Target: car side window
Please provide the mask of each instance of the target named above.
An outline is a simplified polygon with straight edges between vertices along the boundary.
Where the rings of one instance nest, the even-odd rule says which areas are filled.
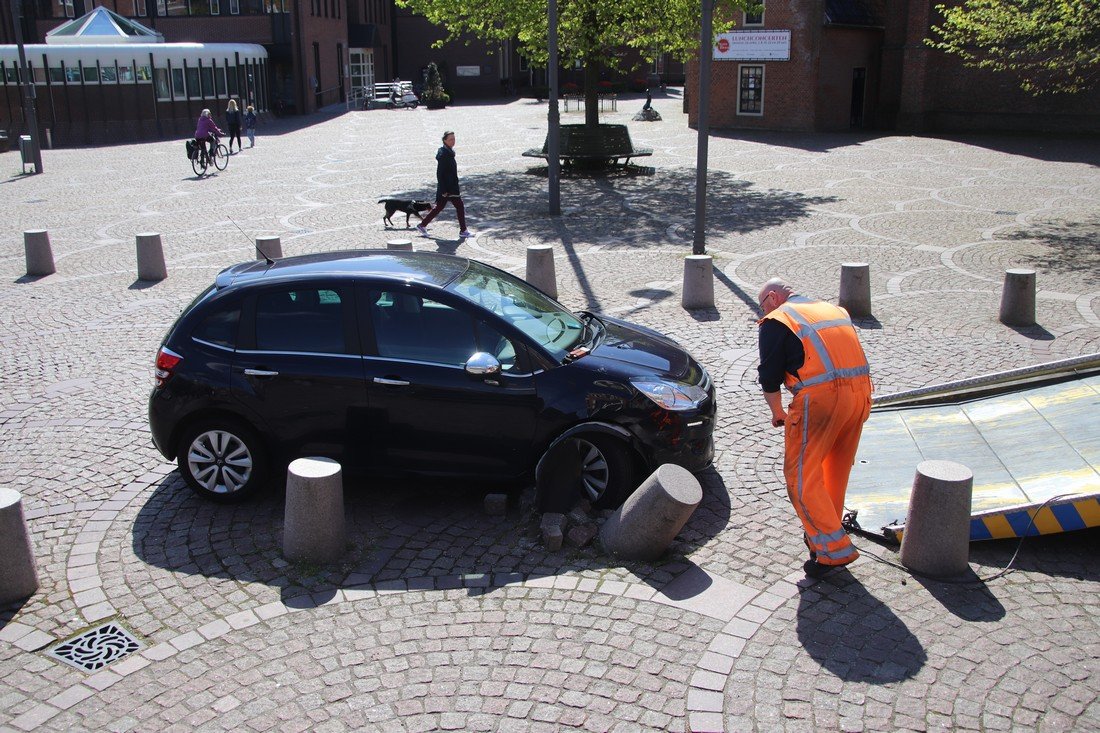
[[[304,288],[270,290],[257,295],[255,306],[255,349],[263,351],[303,352],[344,354],[348,352],[344,329],[345,303],[336,289]]]
[[[516,348],[512,341],[503,335],[493,327],[484,322],[477,322],[478,350],[492,355],[500,362],[502,372],[515,374],[519,372]]]
[[[192,338],[229,349],[235,349],[240,315],[240,304],[232,304],[220,308],[207,315],[192,332]]]
[[[442,303],[407,292],[379,290],[372,290],[367,298],[379,357],[461,366],[477,351],[473,320],[469,315]]]

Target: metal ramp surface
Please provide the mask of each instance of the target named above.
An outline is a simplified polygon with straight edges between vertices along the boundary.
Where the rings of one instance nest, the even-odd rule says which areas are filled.
[[[966,465],[974,473],[971,540],[1051,533],[1100,525],[1100,356],[1086,357],[878,399],[865,426],[846,497],[846,508],[856,510],[859,528],[901,540],[916,465],[924,460],[950,460]]]

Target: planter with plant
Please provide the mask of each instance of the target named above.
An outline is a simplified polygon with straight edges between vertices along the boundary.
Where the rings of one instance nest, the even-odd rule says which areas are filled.
[[[431,62],[428,67],[427,77],[424,91],[421,96],[421,100],[428,109],[442,109],[450,102],[451,98],[444,90],[440,73],[435,62]]]

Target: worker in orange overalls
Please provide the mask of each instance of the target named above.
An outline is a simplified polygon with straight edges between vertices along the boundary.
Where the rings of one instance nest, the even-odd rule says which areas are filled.
[[[784,476],[790,500],[803,525],[810,558],[803,567],[810,577],[819,577],[835,567],[846,565],[858,558],[858,553],[841,524],[847,485],[863,426],[869,415],[872,389],[867,360],[847,311],[836,306],[794,294],[790,285],[778,278],[767,281],[758,297],[764,316],[759,322],[760,380],[774,427],[785,426]],[[794,397],[784,412],[780,390],[783,383]]]

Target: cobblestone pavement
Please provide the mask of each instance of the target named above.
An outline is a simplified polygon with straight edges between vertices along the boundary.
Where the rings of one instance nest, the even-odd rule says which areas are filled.
[[[755,384],[755,293],[768,276],[783,275],[808,293],[835,300],[842,261],[870,262],[875,317],[860,322],[879,394],[1100,351],[1100,144],[1096,140],[717,133],[711,140],[707,242],[716,266],[716,308],[688,313],[679,306],[684,257],[692,245],[695,137],[672,96],[655,99],[664,121],[634,124],[625,111],[604,118],[629,124],[636,143],[654,148],[650,174],[568,178],[562,185],[562,217],[546,216],[546,183],[519,154],[544,138],[545,110],[528,101],[428,110],[335,113],[299,123],[273,122],[221,173],[196,180],[179,141],[44,152],[45,175],[20,178],[16,152],[0,155],[4,217],[0,255],[0,484],[22,492],[43,587],[27,602],[0,615],[0,730],[597,730],[1095,730],[1100,728],[1100,611],[1096,530],[1026,542],[1006,576],[962,586],[924,582],[869,557],[895,554],[864,539],[859,564],[815,584],[800,577],[804,547],[781,483],[781,435],[771,429]],[[477,489],[360,481],[348,485],[349,549],[341,563],[328,569],[288,563],[280,555],[281,503],[277,493],[238,507],[199,502],[150,445],[145,414],[155,348],[175,317],[221,268],[252,257],[254,236],[278,234],[286,255],[375,246],[407,233],[383,228],[382,195],[429,196],[434,188],[434,152],[443,129],[456,130],[458,162],[475,239],[460,242],[450,209],[415,247],[475,257],[523,275],[527,245],[553,244],[562,302],[615,314],[673,334],[706,364],[719,388],[716,464],[701,476],[705,498],[665,560],[652,564],[613,562],[592,547],[547,552],[537,540],[535,521],[517,504],[506,517],[486,516]],[[57,642],[110,618],[132,631],[144,648],[92,675],[44,654]],[[996,321],[1003,272],[1014,265],[1038,269],[1038,326],[1013,330]],[[160,283],[136,282],[134,236],[149,231],[162,233],[170,277]],[[21,232],[48,228],[59,272],[26,278]],[[1010,561],[1015,543],[974,544],[973,572],[987,579]]]

